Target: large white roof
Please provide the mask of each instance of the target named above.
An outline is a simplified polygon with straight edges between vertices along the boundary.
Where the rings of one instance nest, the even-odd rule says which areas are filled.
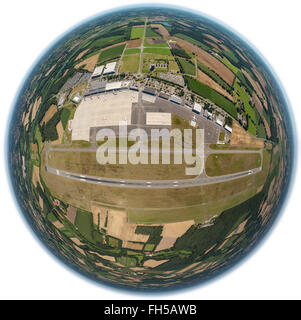
[[[104,65],[103,65],[96,67],[92,75],[92,77],[100,76],[102,74],[104,67]]]
[[[119,81],[120,82],[115,82],[107,83],[105,89],[107,91],[112,90],[116,90],[121,88],[122,83]]]
[[[104,75],[110,73],[114,73],[116,65],[116,61],[114,62],[113,62],[106,64],[105,68],[103,73]]]
[[[194,110],[200,113],[202,109],[202,105],[196,102],[195,102],[193,106],[193,110]]]

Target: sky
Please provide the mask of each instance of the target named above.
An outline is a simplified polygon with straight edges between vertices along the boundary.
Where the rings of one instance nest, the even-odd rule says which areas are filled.
[[[0,53],[1,68],[0,81],[1,94],[0,123],[0,142],[1,146],[0,169],[1,228],[0,237],[1,260],[0,267],[0,299],[173,299],[300,299],[301,278],[300,234],[301,216],[299,212],[299,196],[301,188],[300,170],[296,171],[292,191],[280,217],[260,247],[240,265],[220,278],[205,285],[182,291],[169,292],[160,296],[153,294],[148,296],[121,291],[98,285],[76,274],[58,261],[39,243],[26,224],[16,207],[7,180],[4,159],[5,154],[4,143],[8,120],[14,98],[24,78],[32,65],[39,56],[57,37],[85,19],[102,11],[119,7],[123,5],[149,3],[149,1],[126,1],[112,0],[107,2],[90,0],[82,1],[63,1],[53,0],[48,2],[35,0],[19,1],[1,1],[0,10],[1,48]],[[215,0],[205,1],[187,1],[187,7],[216,18],[237,31],[254,45],[268,61],[276,73],[284,87],[291,104],[298,133],[301,121],[300,94],[300,81],[301,63],[299,58],[300,48],[300,32],[301,24],[299,15],[301,7],[300,1],[274,1],[272,6],[270,1],[254,0],[247,6],[242,4],[241,0]],[[165,4],[182,5],[183,1],[175,0],[171,1],[165,0]],[[151,3],[162,3],[157,1]]]

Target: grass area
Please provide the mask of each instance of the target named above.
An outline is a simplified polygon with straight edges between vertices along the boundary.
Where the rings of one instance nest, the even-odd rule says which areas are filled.
[[[259,167],[261,163],[261,157],[259,153],[248,153],[244,154],[210,154],[207,158],[205,165],[205,171],[208,176],[217,176],[229,174],[238,172],[245,171]]]
[[[135,54],[140,54],[140,50],[141,52],[140,48],[129,48],[125,50],[124,55]]]
[[[133,39],[142,38],[144,33],[144,26],[142,27],[132,27],[131,32],[130,40],[131,39]]]
[[[56,149],[65,148],[85,148],[91,146],[91,143],[87,141],[81,140],[73,140],[71,144],[59,145],[53,145],[52,147]]]
[[[120,240],[116,239],[117,238],[109,237],[108,235],[107,240],[108,238],[108,243],[111,247],[115,247],[116,248],[120,247]]]
[[[130,267],[135,267],[137,265],[137,261],[134,257],[122,256],[120,257],[116,257],[116,262],[117,262],[125,266]]]
[[[146,245],[145,243],[144,250],[145,251],[151,251],[155,248],[155,244],[147,243]]]
[[[139,69],[140,54],[131,54],[127,55],[124,55],[122,59],[121,67],[120,68],[120,72],[124,72],[137,73]]]
[[[130,141],[126,138],[122,138],[116,137],[117,138],[113,139],[112,146],[118,148],[119,148],[120,143],[123,142],[128,148],[135,144],[135,142],[134,141]],[[105,141],[97,141],[97,144],[100,146],[108,140],[108,139],[103,140]],[[127,140],[125,141],[120,141],[122,140]]]
[[[61,120],[63,128],[65,129],[67,125],[71,112],[68,108],[63,108],[61,114]]]
[[[234,84],[234,88],[237,90],[234,92],[234,96],[236,99],[236,101],[240,100],[243,104],[246,112],[250,119],[249,118],[248,125],[248,131],[255,136],[256,136],[256,128],[254,124],[255,123],[257,123],[258,115],[259,117],[257,110],[250,105],[250,102],[251,98],[249,94],[241,84],[241,83],[236,77]],[[237,101],[237,106],[240,107],[239,103]]]
[[[267,176],[270,163],[270,152],[264,150],[263,155],[263,170],[256,174],[251,175],[231,181],[221,183],[185,188],[154,189],[114,187],[100,185],[71,179],[45,172],[43,162],[41,166],[41,174],[43,179],[53,195],[59,199],[76,207],[90,211],[91,201],[101,202],[104,205],[110,207],[118,206],[126,209],[128,213],[128,218],[130,223],[154,223],[184,221],[193,219],[199,223],[208,219],[208,215],[218,215],[223,211],[245,201],[256,194],[258,188],[264,184]]]
[[[172,56],[172,54],[169,48],[145,48],[143,52],[146,53],[150,54],[163,55]]]
[[[217,150],[260,150],[259,148],[249,147],[230,146],[229,144],[222,145],[216,144],[211,144],[208,146],[212,149]]]
[[[124,49],[125,45],[126,44],[121,44],[123,45],[113,47],[105,50],[101,52],[99,56],[98,61],[99,64],[104,62],[112,60],[120,57]]]
[[[93,242],[93,220],[92,213],[85,210],[79,209],[78,208],[75,220],[75,225],[78,229],[78,230],[83,236],[85,238],[88,240]]]
[[[97,160],[95,152],[60,151],[58,149],[55,151],[50,151],[48,155],[48,165],[53,168],[67,171],[75,173],[101,177],[108,177],[118,179],[157,180],[182,179],[191,178],[195,176],[187,176],[185,173],[186,164],[173,164],[174,160],[171,154],[171,164],[151,164],[151,158],[150,153],[147,159],[149,164],[132,164],[128,162],[127,164],[119,164],[119,153],[117,152],[116,164],[112,164],[100,165]]]
[[[189,75],[195,76],[196,74],[196,69],[195,64],[190,61],[183,58],[177,58],[177,60],[178,60],[183,73]]]
[[[224,141],[225,136],[225,132],[224,131],[220,131],[219,137],[219,141]]]
[[[42,151],[43,145],[41,133],[39,128],[37,125],[35,133],[35,138],[38,144],[38,152],[40,153]]]
[[[213,89],[195,79],[188,77],[186,77],[186,79],[189,89],[199,95],[210,100],[211,101],[222,108],[236,119],[237,119],[237,112],[235,107],[233,103],[222,95]]]
[[[204,50],[207,51],[210,49],[208,46],[201,42],[186,35],[180,33],[176,33],[175,35],[174,33],[174,36],[180,38],[189,42],[197,46],[198,46]]]

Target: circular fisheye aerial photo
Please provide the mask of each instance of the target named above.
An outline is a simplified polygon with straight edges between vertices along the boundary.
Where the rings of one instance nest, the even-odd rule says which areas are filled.
[[[99,283],[126,289],[141,290],[160,290],[181,288],[205,282],[231,268],[251,251],[269,229],[280,211],[288,190],[293,164],[293,139],[289,110],[283,90],[269,68],[252,46],[228,28],[207,17],[190,11],[171,7],[141,6],[120,9],[103,14],[84,22],[65,34],[44,53],[31,70],[15,100],[8,129],[7,143],[8,165],[12,188],[20,209],[36,235],[51,252],[72,269]]]

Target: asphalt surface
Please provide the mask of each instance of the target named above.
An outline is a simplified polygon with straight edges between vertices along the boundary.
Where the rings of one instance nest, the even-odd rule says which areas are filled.
[[[174,188],[193,187],[211,184],[224,182],[233,180],[257,173],[263,169],[261,167],[246,171],[233,174],[226,175],[215,177],[205,177],[202,175],[196,178],[191,179],[177,180],[125,180],[106,178],[92,176],[73,173],[67,171],[59,170],[46,166],[45,169],[48,172],[60,176],[76,180],[108,186],[124,187],[137,188]]]

